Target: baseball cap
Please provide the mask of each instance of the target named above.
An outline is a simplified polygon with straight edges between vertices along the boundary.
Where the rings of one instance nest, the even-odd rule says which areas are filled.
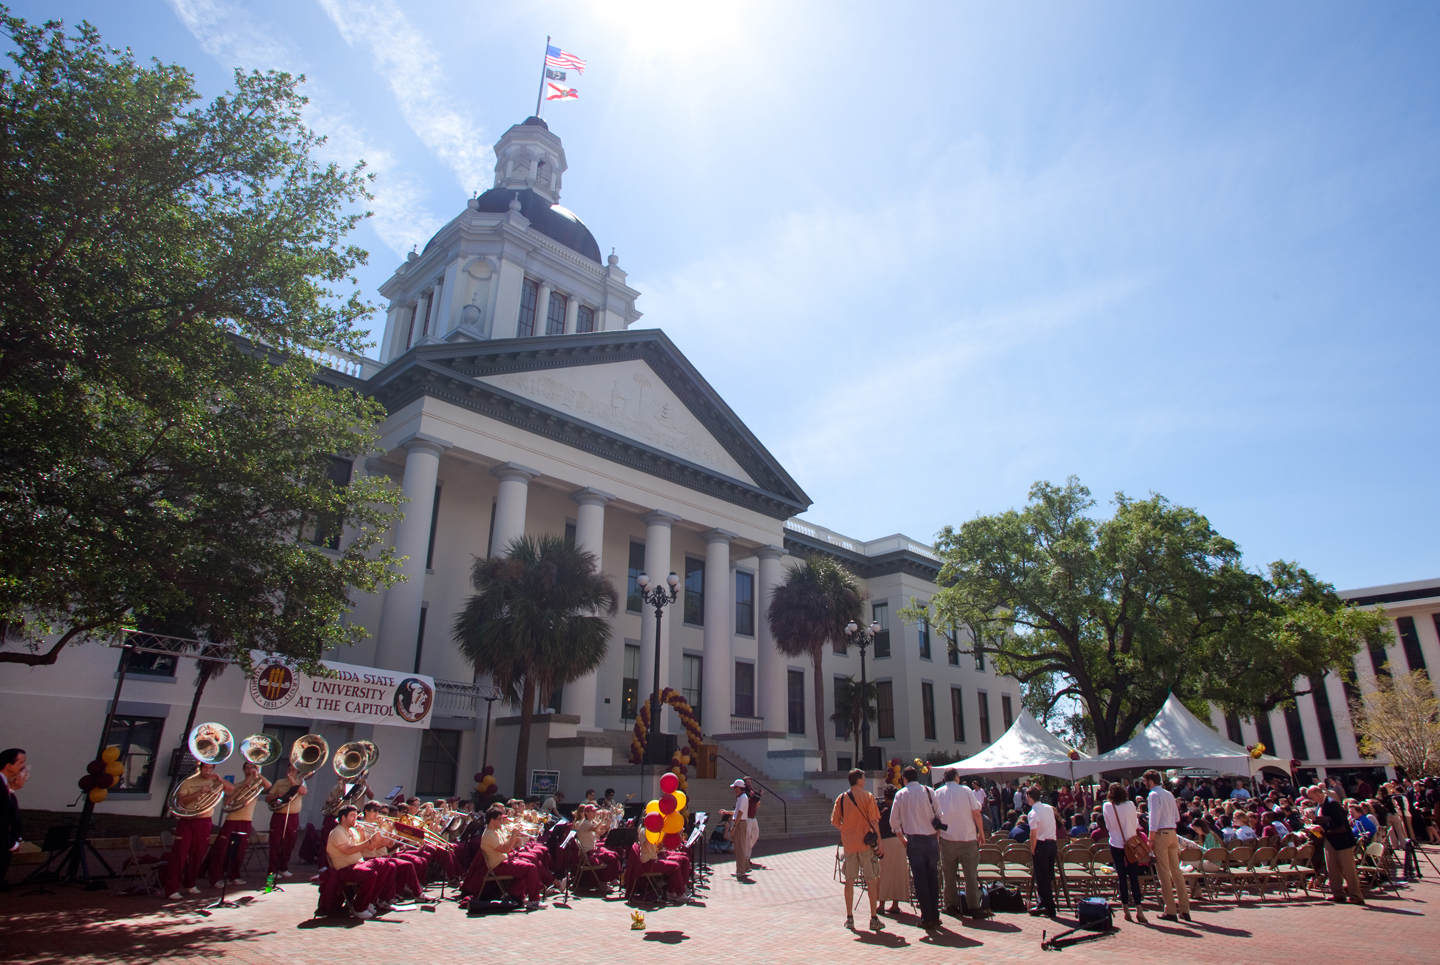
[[[732,788],[742,788],[746,786],[744,781],[737,779],[729,786]]]

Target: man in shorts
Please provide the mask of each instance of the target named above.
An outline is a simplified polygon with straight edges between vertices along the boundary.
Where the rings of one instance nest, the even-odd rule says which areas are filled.
[[[869,928],[877,932],[884,927],[877,913],[876,898],[880,877],[879,811],[875,798],[865,787],[866,779],[864,770],[857,768],[848,773],[850,788],[836,798],[830,823],[840,831],[843,853],[844,892],[847,912],[845,923],[847,929],[854,929],[853,910],[855,906],[853,891],[857,876],[863,872],[870,914]]]

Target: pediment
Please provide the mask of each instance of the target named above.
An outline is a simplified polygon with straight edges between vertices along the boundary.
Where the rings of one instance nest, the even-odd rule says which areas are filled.
[[[636,359],[562,368],[492,374],[478,377],[478,381],[496,386],[524,398],[544,405],[704,468],[755,485],[755,481],[645,361]]]

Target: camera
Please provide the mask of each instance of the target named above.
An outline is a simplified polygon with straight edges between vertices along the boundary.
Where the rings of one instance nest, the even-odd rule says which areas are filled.
[[[879,841],[878,833],[872,830],[866,833],[863,840],[865,845],[873,849],[877,848]]]
[[[942,822],[938,816],[932,817],[931,823],[933,828],[938,831],[943,831],[948,830],[948,824]]]

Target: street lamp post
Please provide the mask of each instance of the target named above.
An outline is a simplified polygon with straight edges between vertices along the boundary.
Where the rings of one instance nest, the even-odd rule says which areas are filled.
[[[660,732],[660,664],[662,640],[663,612],[665,607],[676,602],[679,595],[678,588],[680,580],[675,572],[671,572],[666,579],[666,585],[657,585],[650,589],[648,575],[642,572],[636,579],[643,604],[648,602],[654,609],[656,621],[653,687],[650,703],[651,714],[650,729],[647,739],[646,763],[660,764],[665,762],[665,749],[656,738]]]
[[[877,621],[862,631],[854,620],[845,627],[847,637],[855,642],[860,649],[861,685],[860,694],[862,710],[861,729],[861,742],[862,752],[860,765],[863,769],[868,762],[869,736],[868,710],[869,711],[865,656],[867,648],[881,628]]]

